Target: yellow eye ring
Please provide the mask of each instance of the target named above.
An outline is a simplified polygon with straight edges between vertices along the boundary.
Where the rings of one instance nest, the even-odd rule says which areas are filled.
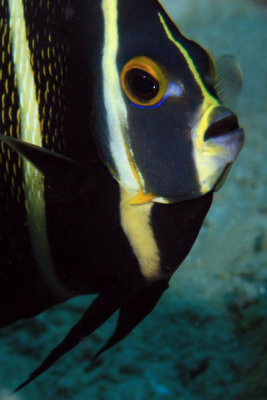
[[[121,74],[121,84],[123,89],[129,100],[138,106],[144,107],[149,106],[156,106],[163,98],[166,92],[168,85],[168,81],[160,66],[151,59],[144,56],[139,56],[133,58],[126,63],[123,68]]]

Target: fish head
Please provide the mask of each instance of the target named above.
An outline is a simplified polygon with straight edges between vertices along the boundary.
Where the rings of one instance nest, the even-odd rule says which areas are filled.
[[[200,45],[184,37],[159,4],[154,1],[145,2],[141,7],[133,7],[135,2],[118,2],[117,6],[108,0],[103,2],[104,28],[104,40],[101,65],[102,71],[102,86],[105,115],[105,134],[95,138],[103,159],[118,183],[132,195],[132,204],[140,204],[150,202],[173,203],[199,197],[219,187],[242,147],[244,134],[238,123],[237,116],[220,101],[215,88],[216,70],[212,58]]]

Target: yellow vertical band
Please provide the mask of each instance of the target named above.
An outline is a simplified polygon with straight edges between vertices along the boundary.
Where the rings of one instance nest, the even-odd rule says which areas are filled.
[[[121,188],[121,199],[120,208],[121,224],[140,266],[141,274],[148,280],[154,280],[160,278],[161,274],[160,265],[160,254],[154,235],[151,224],[151,211],[153,206],[152,202],[146,204],[136,205],[129,204],[131,197],[125,190]]]

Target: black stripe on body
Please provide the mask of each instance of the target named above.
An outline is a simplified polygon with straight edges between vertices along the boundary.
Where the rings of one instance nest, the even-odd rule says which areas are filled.
[[[156,240],[160,251],[161,269],[163,275],[171,276],[188,254],[192,247],[197,237],[202,224],[211,204],[213,195],[211,192],[206,195],[199,198],[177,204],[164,205],[155,203],[152,209],[151,223]]]

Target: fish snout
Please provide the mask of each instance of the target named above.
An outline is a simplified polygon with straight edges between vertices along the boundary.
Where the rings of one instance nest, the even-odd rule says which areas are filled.
[[[214,108],[211,113],[209,117],[210,123],[209,127],[205,130],[204,139],[205,141],[209,139],[233,132],[239,129],[238,121],[236,116],[233,112],[226,108],[222,106],[217,106],[219,107]]]
[[[192,137],[193,139],[195,164],[201,193],[206,193],[216,187],[218,182],[225,174],[225,170],[229,171],[232,164],[237,157],[244,143],[244,134],[243,129],[239,127],[238,119],[234,113],[227,108],[221,105],[210,107],[203,113],[201,118],[194,128]]]
[[[243,129],[239,127],[237,116],[230,110],[223,106],[216,106],[211,112],[209,116],[209,125],[205,131],[203,139],[205,143],[209,142],[214,145],[220,146],[225,149],[228,154],[229,159],[228,162],[233,162],[239,153],[243,145],[244,141],[244,134]]]

